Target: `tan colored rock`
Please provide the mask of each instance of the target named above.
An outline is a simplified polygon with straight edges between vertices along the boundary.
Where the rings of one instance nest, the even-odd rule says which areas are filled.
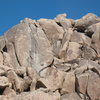
[[[82,100],[78,95],[77,93],[67,93],[69,94],[65,94],[61,96],[61,100]]]
[[[19,76],[25,77],[27,72],[27,68],[23,66],[24,67],[16,68],[14,69],[15,73]]]
[[[3,61],[4,65],[11,67],[12,67],[12,64],[10,56],[7,52],[3,52],[3,56],[4,60]]]
[[[36,88],[36,86],[35,82],[37,82],[37,80],[36,79],[32,80],[31,79],[29,76],[26,76],[23,78],[25,82],[25,88],[26,86],[25,91],[27,91],[28,92]],[[32,85],[31,87],[31,85],[34,81],[34,86]]]
[[[37,70],[35,70],[31,67],[27,67],[27,73],[29,77],[33,80],[34,79],[38,79],[39,77],[39,76],[36,71]]]
[[[3,87],[3,89],[10,86],[11,85],[7,77],[4,76],[0,76],[0,88],[2,89]]]
[[[28,24],[19,24],[15,26],[5,33],[5,36],[7,44],[5,45],[7,45],[8,53],[10,54],[11,58],[11,60],[15,60],[11,62],[13,62],[13,66],[16,67],[20,66],[24,66],[25,63],[26,67],[28,63],[27,63],[26,59],[28,59],[28,54],[26,53],[29,53],[30,45],[28,44],[31,44],[30,39],[30,34],[27,33],[31,32],[30,28],[29,28]],[[26,41],[27,39],[27,43]]]
[[[88,69],[96,71],[94,72],[97,73],[100,77],[100,65],[95,62],[96,61],[89,60],[88,63]]]
[[[38,21],[40,25],[44,31],[44,33],[45,33],[53,48],[53,53],[54,51],[55,56],[58,56],[59,51],[61,44],[61,40],[63,39],[64,31],[62,27],[57,24],[54,20],[49,20],[51,19],[47,20],[49,19],[42,19],[38,20]]]
[[[66,73],[62,71],[58,70],[54,68],[50,68],[50,69],[47,74],[47,77],[45,78],[40,78],[39,81],[43,84],[46,86],[44,87],[48,87],[46,88],[52,91],[56,90],[57,89],[62,88],[62,84],[63,84],[64,77]]]
[[[63,63],[65,61],[61,59],[59,59],[56,57],[54,57],[54,65]]]
[[[95,29],[95,24],[94,24],[90,26],[85,30],[85,35],[86,35],[91,38],[94,33],[96,28]],[[97,25],[99,23],[98,21]]]
[[[74,70],[75,72],[75,74],[81,74],[88,70],[92,70],[95,71],[96,74],[100,75],[100,65],[98,64],[94,61],[90,60],[83,59],[79,61],[79,67]]]
[[[7,52],[10,56],[11,60],[11,64],[13,67],[14,68],[19,67],[19,63],[17,62],[17,58],[16,57],[14,45],[11,43],[7,42],[7,44],[6,42]]]
[[[16,92],[12,89],[8,87],[6,87],[5,91],[4,89],[3,95],[6,95],[11,97],[16,95]]]
[[[87,59],[93,59],[97,57],[97,54],[94,49],[88,46],[84,45],[81,47],[82,52],[82,56],[81,54],[82,58]]]
[[[13,69],[14,68],[1,64],[0,65],[0,75],[2,76],[6,76],[7,72],[8,71]]]
[[[26,83],[30,85],[30,91],[34,91],[36,89],[36,85],[38,78],[39,80],[39,76],[36,71],[37,70],[35,70],[31,67],[27,67],[27,74],[29,78],[30,80],[31,78],[31,82],[28,82]],[[27,81],[27,80],[26,79],[26,81]]]
[[[43,19],[42,19],[38,20],[38,21],[45,32],[45,33],[47,37],[51,42],[52,43],[53,43],[59,39],[62,39],[63,37],[64,32],[63,28],[56,24],[57,23],[53,20]]]
[[[99,36],[100,32],[100,18],[93,14],[88,14],[80,19],[75,21],[70,19],[66,19],[66,14],[60,14],[56,18],[52,20],[50,19],[46,19],[34,20],[27,18],[21,21],[21,23],[15,26],[5,33],[5,35],[0,37],[0,91],[1,89],[0,96],[0,100],[90,100],[88,99],[95,100],[100,100],[100,65],[99,60],[100,46],[99,42],[100,42]]]
[[[76,75],[78,74],[82,74],[83,73],[88,69],[88,64],[89,66],[88,60],[84,59],[80,60],[79,59],[79,64],[78,68],[77,68],[74,70]]]
[[[13,70],[13,68],[3,65],[0,65],[0,75],[2,75],[6,76],[6,75],[9,70]]]
[[[100,22],[97,23],[92,25],[88,27],[85,31],[86,33],[85,34],[90,37],[92,37],[94,33],[98,33],[100,29],[99,30],[100,24]],[[97,37],[98,39],[98,36]]]
[[[18,94],[15,98],[14,96],[13,99],[18,100],[60,100],[60,93],[59,95],[58,91],[54,92],[55,93],[52,92],[48,93],[50,92],[46,93],[44,92],[39,90],[35,90],[37,91],[27,93],[23,93],[19,95]]]
[[[86,59],[80,59],[79,62],[79,66],[82,67],[88,67],[88,60]]]
[[[70,27],[67,31],[66,29],[63,37],[61,46],[59,52],[59,58],[65,60],[66,54],[66,52],[68,48],[69,42],[73,33],[73,31]]]
[[[80,74],[84,73],[87,69],[89,67],[85,66],[82,66],[84,67],[76,68],[75,70],[75,74]]]
[[[77,62],[77,58],[76,61],[75,60],[72,61],[73,63],[71,64],[71,70],[74,70],[80,67],[79,66]],[[75,61],[75,62],[74,61]],[[70,62],[71,63],[71,62]]]
[[[37,73],[38,72],[45,67],[46,67],[52,63],[53,59],[52,49],[50,44],[49,41],[41,28],[34,27],[36,26],[32,23],[28,24],[26,21],[26,23],[22,23],[15,26],[11,29],[5,33],[6,42],[7,42],[6,44],[7,48],[7,52],[9,53],[11,58],[12,66],[16,68],[17,67],[22,66],[26,67],[31,66],[36,69]]]
[[[35,22],[36,21],[29,18],[26,18],[22,20],[21,19],[20,23],[27,23],[28,24],[33,23],[34,25]]]
[[[59,53],[61,46],[61,42],[63,41],[60,40],[58,40],[54,42],[53,47],[53,52],[55,57],[59,57]]]
[[[72,28],[72,23],[73,25],[74,21],[70,19],[66,19],[66,15],[67,16],[64,12],[64,14],[61,14],[57,15],[55,19],[53,19],[65,29]]]
[[[36,88],[37,80],[38,79],[34,79],[31,81],[30,90],[31,91],[32,91],[36,90],[37,86]]]
[[[65,61],[68,61],[76,59],[80,56],[80,45],[78,43],[74,42],[69,42],[68,51],[67,49],[66,57]]]
[[[80,93],[85,94],[86,94],[87,86],[88,86],[89,74],[88,73],[84,73],[80,75],[77,75],[77,81],[76,88],[77,86],[77,91],[80,91]]]
[[[24,81],[21,77],[18,77],[16,73],[13,71],[9,71],[7,75],[7,76],[9,80],[12,84],[15,91],[20,93],[21,92],[27,89],[28,87],[29,86],[25,83],[25,79]]]
[[[56,68],[62,71],[68,72],[67,71],[71,70],[72,65],[67,63],[65,64],[61,63],[63,64],[55,64]]]
[[[7,96],[3,95],[5,96],[0,96],[0,100],[60,100],[60,93],[59,95],[58,91],[54,92],[50,92],[46,93],[47,92],[41,91],[40,89],[35,91],[30,92],[26,92],[13,96],[8,96],[10,95]]]
[[[0,51],[7,51],[3,49],[6,49],[5,44],[5,40],[4,36],[0,36]]]
[[[100,39],[99,38],[100,36],[100,32],[99,34],[100,30],[100,23],[96,23],[98,24],[95,24],[90,27],[94,33],[92,36],[92,46],[96,51],[98,55],[99,58],[100,52],[100,43],[99,45]]]
[[[91,39],[82,33],[80,32],[74,32],[71,37],[71,42],[75,42],[83,45],[85,44],[90,46],[91,44]]]
[[[75,77],[74,72],[69,72],[68,74],[67,72],[63,82],[62,87],[61,94],[62,92],[62,94],[75,92]]]
[[[55,19],[57,21],[61,20],[66,19],[67,15],[68,14],[64,13],[62,14],[58,14]]]
[[[5,76],[6,74],[6,72],[2,69],[0,69],[0,76]]]
[[[79,31],[83,31],[91,25],[96,23],[100,22],[100,18],[95,15],[91,13],[90,13],[86,15],[81,18],[82,19],[76,20],[75,25],[75,26]]]
[[[2,65],[0,65],[0,69],[4,70],[6,72],[10,70],[12,70],[14,69],[8,66]]]
[[[1,52],[0,53],[0,65],[3,65],[3,56]]]
[[[53,57],[52,48],[49,42],[49,41],[44,33],[42,29],[38,28],[34,28],[34,26],[32,25],[30,26],[33,33],[32,32],[33,36],[32,41],[33,44],[34,42],[34,46],[32,43],[31,55],[31,65],[38,73],[40,71],[51,64],[53,60]]]
[[[50,68],[48,67],[46,68],[44,68],[44,69],[40,71],[39,75],[41,76],[39,77],[44,77],[45,78],[46,77],[48,72]]]
[[[10,99],[6,97],[1,95],[0,98],[0,100],[14,100],[10,98]]]
[[[88,87],[87,88],[87,93],[92,100],[99,100],[100,98],[100,76],[99,78],[96,74],[96,77],[93,73],[90,77],[89,75]]]
[[[72,28],[72,24],[74,23],[74,20],[68,19],[62,19],[64,20],[60,20],[59,22],[62,26],[64,29]]]
[[[68,45],[69,42],[67,40],[59,51],[59,55],[60,59],[64,60],[65,59],[65,55],[67,51]]]
[[[40,27],[39,23],[35,20],[28,18],[26,18],[22,20],[21,19],[20,23],[25,24],[33,24],[37,27]]]

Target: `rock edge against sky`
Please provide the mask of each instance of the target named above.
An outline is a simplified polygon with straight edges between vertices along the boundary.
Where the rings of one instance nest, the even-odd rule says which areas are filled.
[[[17,25],[8,30],[4,35],[0,37],[0,100],[99,100],[100,98],[100,18],[92,13],[90,13],[77,20],[75,20],[66,18],[66,14],[62,14],[58,15],[53,19],[44,19],[34,20],[27,18],[23,20]]]

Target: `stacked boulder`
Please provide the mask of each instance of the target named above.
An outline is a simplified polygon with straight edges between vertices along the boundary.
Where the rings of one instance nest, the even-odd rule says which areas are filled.
[[[93,14],[90,13],[77,20],[75,20],[66,18],[66,14],[62,14],[58,15],[53,19],[44,19],[34,20],[27,18],[23,20],[17,25],[8,30],[4,35],[0,37],[0,100],[100,100],[100,18]]]

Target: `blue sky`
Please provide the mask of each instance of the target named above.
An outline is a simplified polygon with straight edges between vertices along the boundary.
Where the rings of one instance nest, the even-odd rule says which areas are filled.
[[[2,35],[2,34],[13,26],[19,23],[19,21],[27,17],[34,19],[45,18],[50,18],[50,19],[55,17],[58,14],[62,13],[66,13],[68,14],[68,18],[71,18],[76,19],[80,18],[84,15],[91,12],[92,13],[94,13],[100,17],[100,0],[0,0],[0,35]]]

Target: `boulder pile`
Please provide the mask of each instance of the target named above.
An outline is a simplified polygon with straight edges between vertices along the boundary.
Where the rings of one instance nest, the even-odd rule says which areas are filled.
[[[100,100],[100,18],[92,13],[90,13],[77,20],[75,20],[66,18],[67,14],[62,14],[58,15],[53,19],[44,19],[34,20],[27,18],[23,20],[17,25],[13,27],[9,30],[2,36],[0,36],[0,100]]]

